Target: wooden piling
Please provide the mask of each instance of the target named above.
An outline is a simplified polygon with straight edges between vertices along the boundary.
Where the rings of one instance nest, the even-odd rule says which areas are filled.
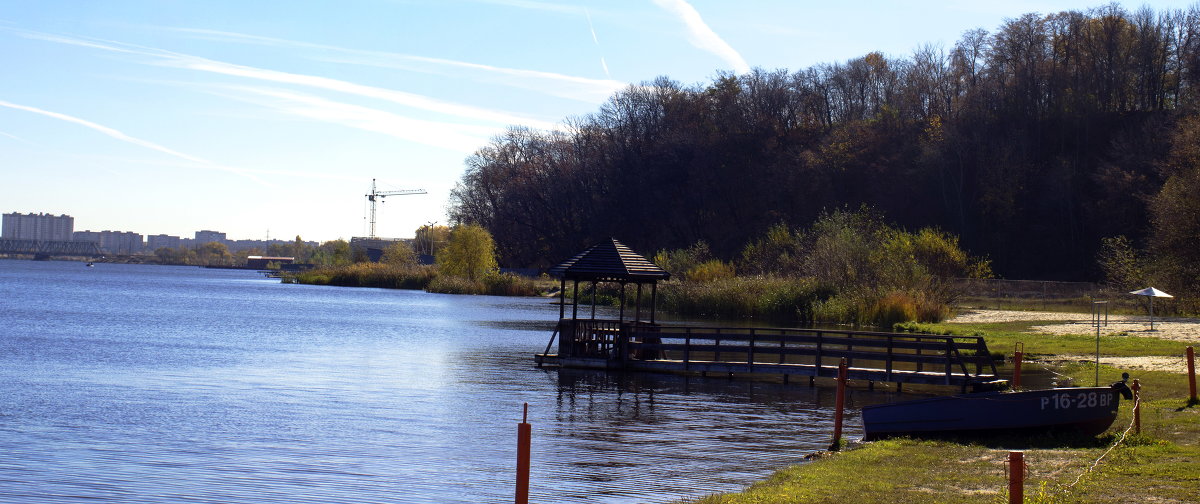
[[[1189,390],[1190,394],[1189,399],[1189,404],[1193,404],[1200,402],[1200,398],[1197,397],[1197,393],[1194,358],[1194,350],[1192,346],[1188,346],[1186,349],[1186,353],[1189,379]]]
[[[528,405],[525,402],[522,422],[518,424],[518,442],[515,499],[515,504],[528,504],[530,464],[531,426],[527,421]]]
[[[838,371],[835,407],[835,417],[833,441],[831,445],[831,450],[836,450],[840,448],[840,441],[843,423],[845,398],[845,393],[848,371],[847,358],[842,358],[839,365]]]
[[[1022,451],[1010,451],[1008,460],[1009,466],[1009,504],[1023,504],[1023,492],[1025,472],[1025,465]]]

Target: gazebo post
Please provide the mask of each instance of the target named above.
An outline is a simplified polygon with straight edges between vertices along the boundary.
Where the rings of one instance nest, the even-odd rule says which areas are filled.
[[[592,293],[591,320],[595,320],[596,316],[597,292],[597,288],[598,282],[595,280],[593,280],[591,285]]]
[[[652,285],[652,295],[650,313],[651,318],[650,323],[655,324],[656,301],[657,287],[657,282]]]
[[[579,290],[579,282],[577,278],[574,282],[574,290],[573,301],[572,320],[578,320],[578,312]]]
[[[560,320],[564,318],[565,312],[565,287],[566,281],[565,277],[560,280]]]
[[[626,283],[622,282],[620,284],[621,293],[620,296],[620,303],[619,318],[618,320],[619,324],[623,324],[623,318],[625,310],[626,299],[625,292]]]
[[[641,309],[642,289],[643,284],[640,282],[637,283],[637,288],[635,304],[636,306],[635,311],[635,315],[634,322],[641,322],[640,313]]]

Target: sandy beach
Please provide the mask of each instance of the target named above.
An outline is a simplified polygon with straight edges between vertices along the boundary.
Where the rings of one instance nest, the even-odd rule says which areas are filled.
[[[1031,327],[1031,334],[1095,334],[1096,330],[1090,314],[1050,312],[989,310],[965,310],[947,323],[988,323],[1022,321],[1055,321],[1055,323]],[[1149,316],[1108,315],[1107,323],[1100,326],[1101,335],[1122,335],[1130,337],[1150,337],[1190,344],[1200,344],[1200,319],[1167,317],[1163,318],[1155,317],[1154,331],[1150,331]],[[1181,352],[1178,357],[1153,356],[1139,357],[1101,357],[1101,363],[1121,368],[1166,371],[1186,373],[1186,360]],[[1092,361],[1095,356],[1075,355],[1059,355],[1054,360],[1062,361]]]

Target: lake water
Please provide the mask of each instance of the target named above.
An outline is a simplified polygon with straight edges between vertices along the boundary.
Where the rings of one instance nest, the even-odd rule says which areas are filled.
[[[525,402],[533,432],[531,502],[661,502],[739,489],[830,443],[833,394],[828,388],[654,375],[623,376],[536,368],[531,356],[545,347],[559,310],[546,299],[440,295],[414,291],[285,285],[254,272],[181,267],[0,260],[0,502],[235,503],[452,503],[512,502],[517,426]],[[880,398],[859,390],[850,395],[847,434],[861,436],[857,405]]]

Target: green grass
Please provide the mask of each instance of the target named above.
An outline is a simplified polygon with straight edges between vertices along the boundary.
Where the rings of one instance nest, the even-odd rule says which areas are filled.
[[[1092,472],[1086,471],[1132,423],[1132,402],[1124,401],[1116,421],[1106,434],[1095,439],[1041,436],[1030,438],[1000,437],[955,441],[900,439],[871,442],[854,449],[820,455],[808,463],[788,467],[738,493],[708,496],[692,502],[707,504],[828,503],[857,502],[999,504],[1008,502],[1005,462],[1009,449],[1024,449],[1029,472],[1025,486],[1025,502],[1033,504],[1073,503],[1195,502],[1200,496],[1200,406],[1189,406],[1187,375],[1158,371],[1132,371],[1131,378],[1140,380],[1142,401],[1141,434],[1132,434],[1105,456]],[[1094,352],[1095,336],[1057,336],[1029,333],[1029,328],[1047,322],[1017,322],[1000,324],[924,324],[930,332],[983,335],[991,348],[1010,347],[1014,341],[1025,341],[1026,351],[1045,355]],[[1102,339],[1102,352],[1109,355],[1182,355],[1184,343],[1116,336]],[[1078,383],[1091,383],[1096,368],[1083,364],[1065,364],[1056,370]],[[1123,370],[1101,366],[1101,383],[1118,381]]]
[[[933,334],[972,336],[984,336],[989,349],[994,352],[1001,352],[1008,356],[1012,355],[1016,342],[1024,343],[1024,355],[1032,357],[1060,355],[1094,355],[1096,347],[1095,333],[1085,334],[1089,326],[1080,326],[1081,334],[1057,335],[1036,332],[1032,327],[1062,323],[1062,321],[1019,321],[1015,322],[967,324],[953,323],[922,324],[918,323],[899,324],[895,326],[897,330]],[[1101,356],[1168,356],[1181,355],[1186,344],[1154,338],[1102,334],[1100,338]]]

